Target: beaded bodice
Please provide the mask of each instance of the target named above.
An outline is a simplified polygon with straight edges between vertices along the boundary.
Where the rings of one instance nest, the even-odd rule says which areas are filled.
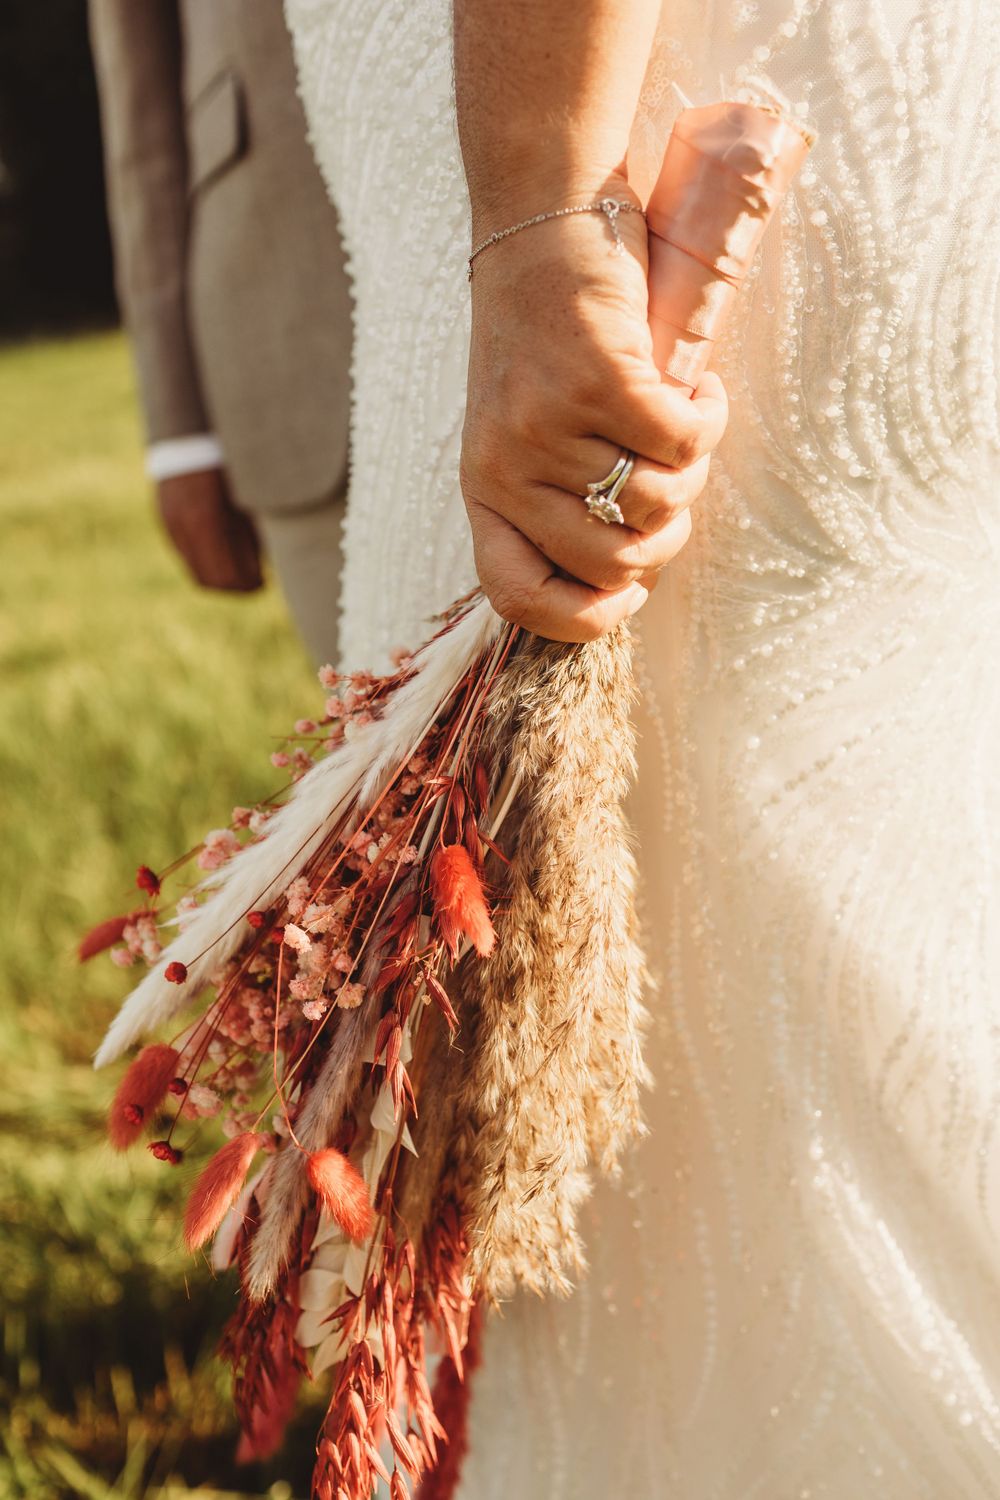
[[[515,1303],[488,1333],[463,1494],[545,1500],[643,1493],[657,1500],[993,1500],[1000,1491],[1000,1162],[995,1131],[1000,1093],[1000,1034],[993,1019],[1000,969],[1000,792],[990,769],[1000,731],[1000,416],[996,382],[1000,153],[1000,10],[988,0],[668,0],[633,139],[636,170],[649,172],[675,109],[672,80],[697,101],[759,73],[807,113],[820,139],[762,253],[719,354],[733,413],[688,545],[639,619],[644,653],[641,762],[635,804],[651,961],[660,978],[648,1056],[658,1083],[649,1103],[650,1134],[618,1188],[598,1188],[587,1221],[592,1274],[568,1303]],[[343,610],[344,658],[377,666],[474,580],[457,474],[468,337],[468,221],[452,102],[448,0],[287,0],[317,153],[343,218],[356,302],[353,459]]]

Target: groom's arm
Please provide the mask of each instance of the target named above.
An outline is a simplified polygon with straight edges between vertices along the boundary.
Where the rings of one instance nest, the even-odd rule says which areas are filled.
[[[132,345],[148,442],[148,464],[163,524],[195,580],[207,587],[242,590],[257,588],[261,582],[257,544],[251,523],[230,501],[220,444],[209,427],[188,320],[187,297],[188,228],[188,167],[182,83],[182,42],[176,0],[89,0],[90,31],[101,106],[109,216],[114,246],[118,295]]]
[[[89,0],[90,31],[100,97],[109,215],[114,245],[117,291],[133,347],[148,438],[150,444],[204,433],[209,429],[186,314],[186,277],[188,226],[188,171],[181,83],[181,45],[177,0]]]

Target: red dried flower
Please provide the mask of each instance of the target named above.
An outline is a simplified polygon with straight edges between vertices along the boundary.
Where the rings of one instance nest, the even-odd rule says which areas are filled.
[[[353,1240],[361,1244],[370,1233],[374,1216],[367,1185],[347,1157],[333,1147],[314,1151],[308,1158],[307,1170],[308,1180],[327,1211]]]
[[[259,910],[248,911],[246,920],[251,927],[255,929],[259,929],[263,927],[267,919],[267,913]]]
[[[182,1152],[174,1147],[166,1140],[160,1140],[149,1143],[148,1148],[156,1159],[175,1165],[182,1160]]]
[[[194,1251],[213,1235],[239,1194],[254,1156],[262,1143],[261,1137],[256,1131],[247,1131],[226,1142],[204,1167],[189,1198],[184,1218],[184,1236],[189,1249]]]
[[[490,956],[495,944],[495,935],[479,874],[466,848],[461,845],[451,845],[437,849],[431,863],[431,888],[436,913],[442,936],[453,957],[457,956],[461,937],[467,938],[481,958]]]
[[[107,1127],[111,1144],[118,1150],[124,1150],[137,1140],[144,1124],[161,1104],[177,1071],[179,1055],[175,1049],[165,1044],[153,1044],[143,1049],[128,1068],[120,1083],[110,1107]]]
[[[125,927],[132,919],[131,913],[103,921],[90,930],[82,939],[78,948],[78,960],[84,962],[115,945],[123,936]]]
[[[182,1096],[186,1094],[189,1086],[187,1080],[179,1076],[173,1078],[168,1085],[168,1093],[176,1097]]]
[[[177,984],[182,984],[186,981],[188,973],[187,967],[181,962],[177,961],[172,961],[166,967],[164,974],[164,978],[169,982]]]
[[[250,1429],[242,1432],[238,1443],[235,1457],[238,1464],[242,1465],[272,1457],[281,1447],[289,1421],[294,1413],[302,1373],[293,1360],[287,1359],[282,1363],[278,1362],[276,1381],[265,1372],[260,1376],[261,1401],[252,1414],[253,1418]]]
[[[142,864],[138,869],[136,875],[136,884],[138,888],[152,896],[159,895],[161,888],[161,881],[151,868]]]

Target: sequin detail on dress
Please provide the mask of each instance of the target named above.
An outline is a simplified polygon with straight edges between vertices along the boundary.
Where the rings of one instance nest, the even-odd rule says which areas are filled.
[[[989,1500],[1000,1494],[1000,1019],[1000,787],[993,772],[1000,727],[1000,427],[996,375],[1000,181],[1000,12],[984,0],[670,0],[644,90],[635,151],[652,159],[666,136],[674,78],[695,99],[760,73],[806,110],[821,139],[765,250],[720,353],[733,413],[687,547],[640,618],[645,659],[640,782],[635,801],[650,948],[660,972],[648,1058],[657,1080],[647,1108],[652,1130],[618,1187],[599,1187],[585,1217],[591,1274],[568,1302],[515,1302],[490,1328],[475,1392],[463,1497],[594,1500],[632,1493],[668,1500]],[[344,656],[377,665],[473,578],[457,474],[467,348],[467,217],[453,113],[448,0],[287,0],[318,154],[343,214],[356,295],[354,452],[344,599]]]

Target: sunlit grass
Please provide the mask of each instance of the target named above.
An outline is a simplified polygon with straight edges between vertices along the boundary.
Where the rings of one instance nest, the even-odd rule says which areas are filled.
[[[0,1287],[5,1332],[0,1401],[14,1411],[0,1426],[0,1495],[29,1497],[264,1494],[278,1472],[301,1484],[310,1467],[309,1423],[285,1460],[265,1471],[235,1469],[227,1377],[208,1357],[234,1292],[178,1249],[177,1212],[187,1169],[170,1170],[144,1153],[117,1159],[103,1142],[101,1118],[115,1080],[91,1070],[88,1059],[128,982],[102,958],[81,970],[72,950],[85,927],[132,904],[131,874],[141,861],[156,867],[273,786],[268,742],[317,701],[318,687],[274,589],[248,599],[202,594],[190,585],[156,529],[144,480],[128,356],[120,336],[102,335],[0,350],[0,996],[0,1225]]]

